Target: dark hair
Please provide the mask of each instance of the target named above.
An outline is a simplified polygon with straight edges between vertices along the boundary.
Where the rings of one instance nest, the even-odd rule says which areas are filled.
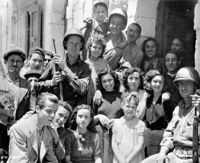
[[[39,47],[35,47],[35,48],[30,49],[29,54],[29,58],[31,58],[33,54],[33,53],[37,53],[37,54],[42,56],[44,61],[45,55],[44,50],[43,49]]]
[[[102,77],[108,74],[109,74],[113,77],[114,83],[114,88],[113,89],[118,92],[120,87],[120,82],[118,76],[114,71],[110,70],[104,70],[100,72],[98,76],[98,82],[97,80],[98,86],[97,84],[98,90],[99,88],[102,93],[107,91],[103,88],[102,83]]]
[[[142,29],[140,25],[137,23],[131,23],[128,27],[128,29],[126,30],[128,30],[130,26],[134,25],[137,26],[138,29],[140,34],[141,34]]]
[[[164,76],[162,75],[161,74],[158,70],[154,69],[155,70],[149,70],[146,74],[144,78],[144,84],[143,82],[144,86],[144,89],[148,91],[152,90],[151,86],[151,82],[154,77],[158,75],[159,76]]]
[[[87,125],[87,129],[91,132],[95,133],[96,131],[94,123],[94,115],[93,111],[90,106],[85,104],[80,104],[82,105],[79,105],[76,107],[75,108],[71,115],[69,119],[70,119],[70,127],[72,130],[76,130],[77,126],[76,121],[78,111],[82,109],[86,109],[89,110],[90,114],[91,121],[90,122],[88,126]]]
[[[66,129],[70,127],[70,117],[72,113],[72,108],[70,104],[68,102],[64,101],[59,101],[59,106],[61,106],[69,112],[69,116],[65,124],[64,125]]]
[[[155,38],[149,37],[143,42],[142,46],[142,50],[144,55],[144,59],[142,60],[146,60],[147,58],[145,51],[145,47],[147,43],[147,42],[151,41],[155,43],[156,47],[156,57],[158,54],[158,50],[159,46],[158,43]]]
[[[108,13],[108,7],[105,3],[101,2],[97,3],[93,6],[93,11],[99,6],[104,6],[106,9]]]
[[[86,49],[87,49],[89,53],[89,58],[91,55],[91,47],[93,43],[100,44],[101,47],[102,45],[102,52],[100,56],[98,57],[103,58],[103,55],[105,51],[106,46],[106,42],[104,36],[102,34],[94,33],[89,37],[89,38],[86,45]]]
[[[46,100],[47,100],[53,103],[58,104],[59,102],[59,101],[56,95],[53,95],[55,94],[44,92],[46,93],[43,93],[41,94],[37,103],[41,110],[42,109],[46,106],[45,105]]]
[[[64,101],[59,101],[58,105],[59,103],[59,106],[61,106],[67,110],[71,115],[72,111],[72,108],[70,104],[68,102]]]
[[[129,90],[128,81],[128,79],[129,75],[135,73],[133,72],[138,72],[139,73],[140,79],[139,89],[143,89],[143,83],[142,72],[140,68],[136,67],[131,67],[133,68],[129,68],[124,72],[123,79],[123,83],[126,90]]]
[[[44,54],[50,56],[52,59],[54,55],[52,55],[54,54],[49,51],[45,50],[44,49]]]

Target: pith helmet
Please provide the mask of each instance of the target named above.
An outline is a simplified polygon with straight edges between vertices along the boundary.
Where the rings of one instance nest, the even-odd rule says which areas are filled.
[[[67,47],[64,43],[65,42],[69,39],[70,36],[75,35],[80,37],[81,38],[82,46],[80,50],[82,50],[84,47],[85,43],[84,39],[83,34],[79,29],[75,28],[71,28],[67,30],[64,36],[63,43],[63,46],[66,51],[67,49]]]
[[[177,85],[178,82],[181,81],[185,81],[185,80],[194,82],[198,89],[199,87],[200,89],[200,78],[198,73],[194,68],[190,67],[184,67],[182,68],[178,71],[174,80],[174,83]]]
[[[114,8],[116,9],[112,10],[111,14],[109,16],[109,23],[110,21],[112,17],[112,16],[117,15],[119,15],[123,17],[124,19],[124,24],[126,28],[127,22],[127,15],[126,11],[122,10],[124,9],[118,8]]]

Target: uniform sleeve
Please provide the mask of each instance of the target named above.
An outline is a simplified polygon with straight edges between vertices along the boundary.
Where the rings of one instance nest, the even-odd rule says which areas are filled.
[[[178,114],[179,110],[179,106],[177,106],[174,111],[173,114],[172,120],[170,122],[164,132],[163,137],[163,138],[160,144],[161,146],[165,146],[169,148],[170,149],[172,149],[174,146],[173,141],[174,131],[177,126],[177,125],[179,122],[179,118]]]
[[[88,90],[88,86],[90,81],[91,71],[89,67],[89,64],[87,68],[86,66],[82,68],[85,68],[85,70],[80,77],[78,76],[69,69],[64,70],[65,73],[68,79],[70,84],[75,91],[80,95],[82,95],[86,94],[87,90]]]
[[[100,156],[101,152],[100,147],[100,143],[99,136],[100,135],[96,134],[94,136],[94,157],[99,156]]]
[[[10,128],[10,136],[9,153],[9,157],[7,163],[19,163],[17,162],[24,163],[30,163],[28,156],[28,151],[26,143],[26,136],[20,131],[21,130],[17,128],[14,126]]]

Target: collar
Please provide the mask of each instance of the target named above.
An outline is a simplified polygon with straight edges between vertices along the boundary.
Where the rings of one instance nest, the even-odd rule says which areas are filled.
[[[81,64],[82,60],[81,61],[80,55],[78,58],[75,63],[71,65],[68,58],[68,55],[66,53],[66,63],[67,63],[72,66],[76,64]]]
[[[167,71],[167,75],[168,75],[173,78],[177,75],[176,74],[172,74],[168,72]]]

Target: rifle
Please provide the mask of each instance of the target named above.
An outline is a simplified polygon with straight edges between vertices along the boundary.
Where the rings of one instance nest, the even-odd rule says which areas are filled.
[[[59,82],[59,88],[60,96],[60,100],[63,101],[63,89],[62,82]],[[54,47],[54,51],[56,55],[57,53],[57,52],[55,44],[55,39],[52,39]],[[61,72],[60,68],[58,64],[55,64],[55,67],[56,71],[60,71]]]
[[[198,142],[199,144],[198,131],[198,126],[199,120],[197,114],[197,109],[195,106],[194,110],[195,109],[194,121],[193,126],[193,163],[199,163],[198,152],[199,145]],[[200,95],[200,90],[198,90],[197,89],[196,94]]]

